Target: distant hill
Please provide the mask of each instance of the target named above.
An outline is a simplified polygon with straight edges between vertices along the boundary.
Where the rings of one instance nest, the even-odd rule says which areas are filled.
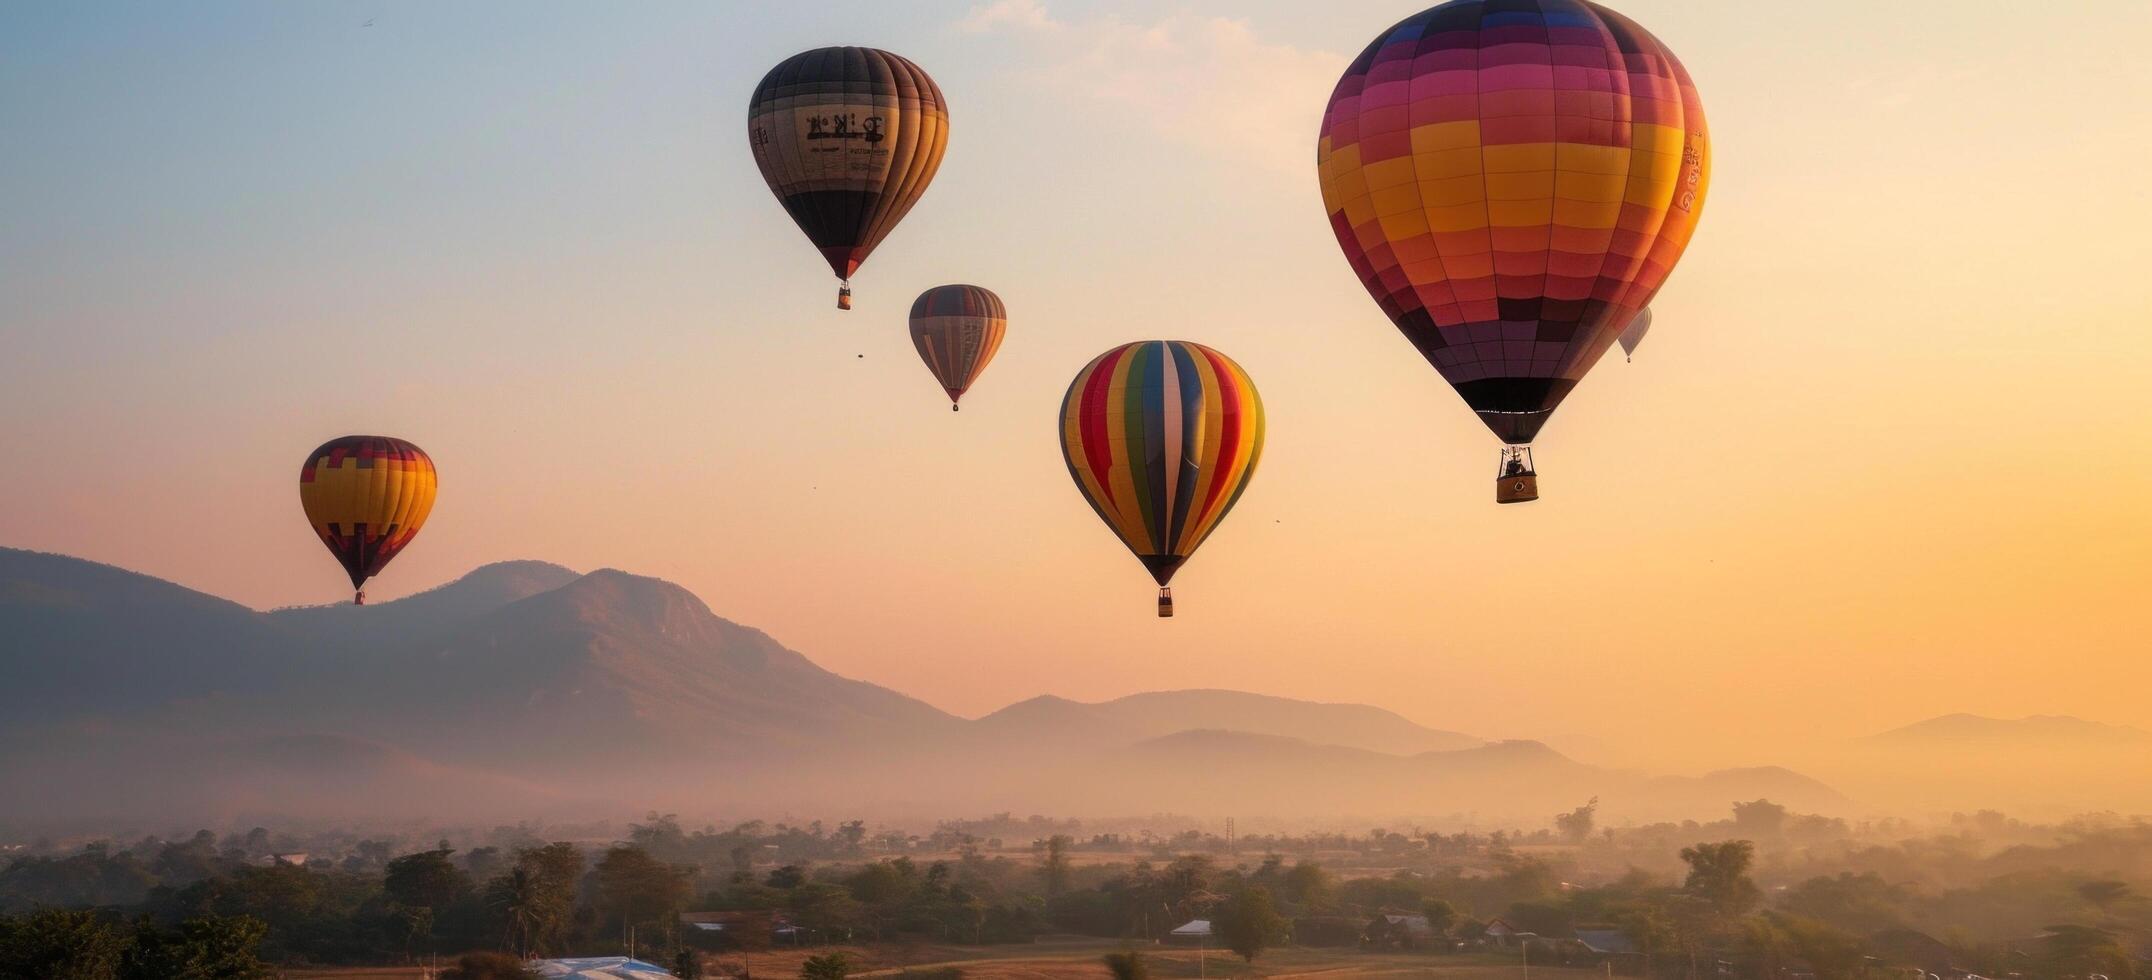
[[[499,562],[417,596],[360,607],[341,604],[261,612],[143,575],[67,557],[0,548],[0,748],[0,796],[14,800],[0,821],[94,815],[116,820],[269,817],[616,815],[648,807],[740,813],[796,811],[918,818],[1013,810],[1088,816],[1159,812],[1288,816],[1475,814],[1535,820],[1597,795],[1611,817],[1717,817],[1731,800],[1768,796],[1804,810],[1844,805],[1826,786],[1778,769],[1661,779],[1585,766],[1538,742],[1493,742],[1423,726],[1383,709],[1216,690],[1154,692],[1094,704],[1042,696],[969,721],[902,694],[828,672],[760,631],[718,617],[697,597],[673,584],[610,569],[583,574],[545,562]]]
[[[1466,735],[1423,727],[1387,710],[1366,705],[1315,702],[1215,689],[1141,693],[1099,703],[1085,703],[1044,695],[1002,709],[977,720],[979,729],[996,737],[1034,742],[1131,743],[1184,731],[1205,729],[1277,736],[1393,754],[1471,748],[1485,741]]]

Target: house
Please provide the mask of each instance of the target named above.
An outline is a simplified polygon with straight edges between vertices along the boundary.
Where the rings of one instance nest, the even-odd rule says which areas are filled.
[[[1537,934],[1519,927],[1498,916],[1485,925],[1482,934],[1483,940],[1490,944],[1503,947],[1513,947],[1526,940],[1537,938]]]
[[[1167,935],[1165,942],[1172,945],[1208,945],[1213,937],[1211,920],[1201,919],[1194,919],[1176,928]]]
[[[1424,915],[1397,913],[1384,913],[1371,920],[1366,927],[1365,932],[1369,945],[1377,947],[1418,948],[1435,943],[1439,938],[1435,929]]]
[[[1575,940],[1592,953],[1600,955],[1635,954],[1641,953],[1628,935],[1618,929],[1606,928],[1577,928],[1575,932]]]

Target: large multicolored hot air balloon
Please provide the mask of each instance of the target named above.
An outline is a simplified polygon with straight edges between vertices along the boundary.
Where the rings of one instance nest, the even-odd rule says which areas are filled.
[[[438,485],[437,471],[429,455],[408,441],[382,436],[345,436],[324,444],[309,455],[300,475],[300,500],[311,526],[347,572],[355,591],[354,604],[364,604],[363,584],[403,550],[422,527],[434,503]]]
[[[1504,474],[1531,476],[1527,447],[1548,417],[1658,290],[1690,241],[1703,205],[1710,169],[1708,132],[1697,91],[1676,57],[1650,33],[1619,14],[1589,0],[1454,0],[1407,18],[1375,39],[1345,71],[1329,101],[1316,151],[1325,206],[1346,258],[1385,313],[1506,445]],[[1536,498],[1536,483],[1504,478],[1499,501]]]
[[[989,290],[973,285],[944,285],[928,289],[916,299],[910,311],[909,324],[911,336],[920,357],[950,397],[952,411],[957,410],[960,397],[977,380],[1000,346],[1006,331],[1006,310],[1000,298]]]
[[[1652,324],[1652,310],[1647,307],[1639,312],[1619,334],[1618,340],[1625,353],[1625,359],[1633,359],[1633,353],[1646,337]]]
[[[850,309],[849,278],[920,198],[940,165],[948,140],[948,111],[940,90],[926,73],[906,58],[871,47],[826,47],[803,52],[781,62],[763,78],[750,99],[748,127],[752,150],[765,181],[841,280],[838,308]]]
[[[1182,341],[1146,341],[1119,346],[1099,356],[1076,375],[1064,399],[1059,427],[1063,455],[1073,479],[1099,516],[1150,571],[1160,587],[1159,616],[1172,616],[1171,578],[1231,510],[1251,480],[1262,451],[1265,425],[1260,397],[1246,373],[1228,357],[1203,345]]]

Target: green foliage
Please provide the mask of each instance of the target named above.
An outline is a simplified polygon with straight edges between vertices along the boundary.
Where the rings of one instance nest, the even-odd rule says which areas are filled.
[[[693,895],[692,879],[694,870],[663,863],[639,845],[627,844],[610,847],[593,868],[597,891],[597,911],[604,922],[613,927],[625,926],[655,936],[671,936],[676,926],[678,913],[686,908]]]
[[[1071,863],[1068,853],[1070,847],[1074,842],[1070,836],[1063,834],[1055,834],[1042,841],[1038,847],[1042,855],[1040,873],[1046,896],[1050,901],[1068,890],[1071,871]]]
[[[7,980],[116,980],[129,941],[96,912],[47,909],[18,918],[0,919],[0,978]]]
[[[383,885],[385,893],[398,904],[410,907],[422,907],[438,914],[471,889],[469,879],[449,858],[453,851],[445,848],[409,854],[390,861],[385,870]]]
[[[1457,924],[1461,915],[1451,902],[1441,899],[1430,899],[1423,904],[1422,913],[1437,938],[1446,938]]]
[[[801,980],[846,980],[852,970],[852,964],[848,956],[840,951],[806,958],[802,963],[799,976]]]
[[[204,917],[186,920],[174,931],[160,930],[145,919],[128,931],[98,912],[46,910],[19,917],[0,917],[0,980],[265,980],[270,974],[257,955],[266,927],[256,919]]]
[[[1724,918],[1737,918],[1754,908],[1762,894],[1748,874],[1754,855],[1754,844],[1747,840],[1729,840],[1716,843],[1701,843],[1682,849],[1680,856],[1690,869],[1684,884],[1684,889],[1704,899]]]
[[[1213,928],[1225,946],[1251,963],[1263,951],[1288,939],[1288,923],[1275,909],[1270,892],[1263,887],[1255,886],[1244,889],[1230,898],[1212,920]]]
[[[1594,796],[1585,804],[1565,813],[1557,814],[1553,821],[1558,832],[1573,842],[1582,842],[1591,835],[1595,822],[1598,798]]]

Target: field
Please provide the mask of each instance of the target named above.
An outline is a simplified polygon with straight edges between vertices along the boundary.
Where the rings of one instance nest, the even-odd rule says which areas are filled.
[[[1153,977],[1163,980],[1191,978],[1321,978],[1329,980],[1363,977],[1426,978],[1430,980],[1522,980],[1519,965],[1501,958],[1482,955],[1458,956],[1368,952],[1352,949],[1287,948],[1266,952],[1252,967],[1227,951],[1145,946]],[[1072,937],[1050,937],[1033,944],[992,947],[887,944],[838,947],[855,962],[854,977],[899,978],[907,972],[956,967],[966,980],[1102,980],[1106,974],[1099,957],[1125,947],[1117,941]],[[289,971],[278,975],[294,980],[421,980],[426,972],[416,968],[347,968]],[[753,954],[747,962],[752,976],[771,980],[796,978],[800,963],[806,956],[831,951],[827,949],[774,950]],[[1548,980],[1590,980],[1601,972],[1534,966],[1531,972]],[[706,971],[735,976],[740,961],[736,954],[706,959]]]

